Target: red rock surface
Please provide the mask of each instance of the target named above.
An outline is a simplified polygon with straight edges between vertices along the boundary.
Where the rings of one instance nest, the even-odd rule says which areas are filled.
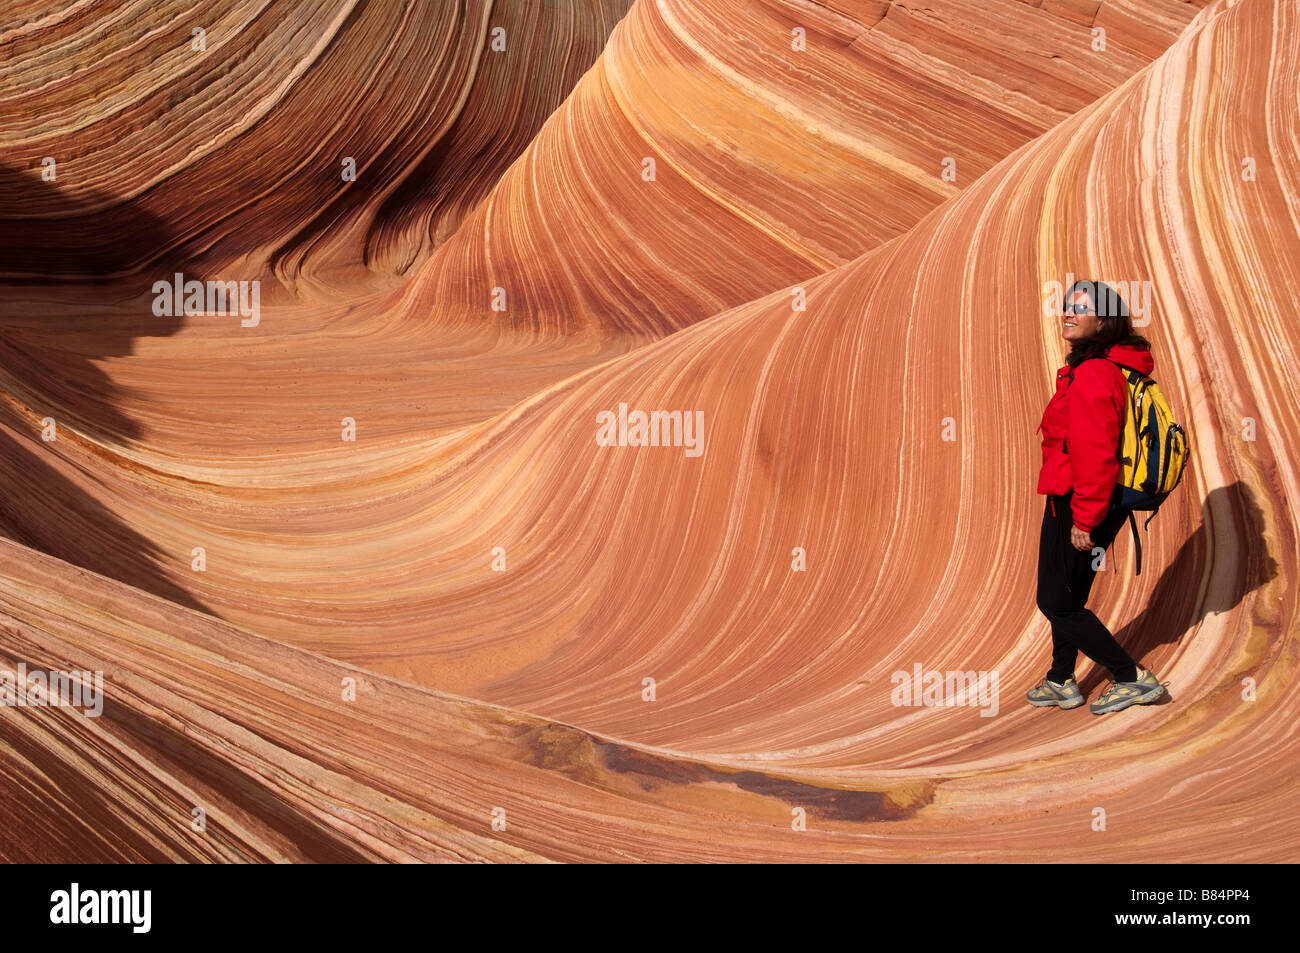
[[[1158,860],[1294,860],[1297,483],[1296,287],[1300,9],[1288,0],[1070,2],[636,2],[480,5],[461,18],[395,18],[391,7],[213,5],[205,54],[189,50],[192,9],[165,4],[128,30],[105,7],[63,16],[20,11],[2,24],[0,395],[0,663],[105,671],[105,714],[0,707],[0,856],[18,859],[1026,859],[1068,840],[1078,861],[1110,856],[1116,836]],[[1144,538],[1144,575],[1133,578],[1127,532],[1110,555],[1093,607],[1169,688],[1170,702],[1106,716],[1028,709],[1021,697],[1045,668],[1050,638],[1035,605],[1037,421],[1063,350],[1042,287],[1069,274],[1151,282],[1155,375],[1192,435],[1190,473]],[[177,271],[202,279],[262,281],[260,323],[242,328],[238,316],[153,317],[151,285]],[[999,712],[892,705],[891,674],[923,668],[999,672]],[[619,407],[703,412],[704,448],[598,446],[596,415]],[[358,155],[356,182],[338,180],[342,155]],[[189,829],[194,805],[214,818],[205,834]],[[57,181],[39,180],[43,155],[59,159]]]

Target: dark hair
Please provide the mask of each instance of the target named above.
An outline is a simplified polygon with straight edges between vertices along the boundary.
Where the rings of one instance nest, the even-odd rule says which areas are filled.
[[[1127,305],[1116,291],[1108,285],[1101,281],[1078,280],[1065,292],[1062,303],[1062,313],[1073,294],[1080,290],[1087,293],[1099,320],[1099,329],[1088,338],[1074,342],[1066,360],[1069,367],[1075,367],[1089,358],[1104,356],[1110,347],[1119,344],[1132,346],[1145,350],[1150,350],[1150,343],[1146,338],[1134,331]]]

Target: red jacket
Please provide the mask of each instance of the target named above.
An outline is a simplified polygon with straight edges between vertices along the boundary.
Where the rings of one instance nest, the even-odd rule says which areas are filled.
[[[1057,370],[1056,391],[1046,408],[1038,431],[1042,434],[1042,461],[1037,493],[1063,495],[1074,490],[1071,505],[1075,527],[1089,533],[1101,523],[1107,513],[1120,470],[1119,443],[1128,393],[1123,374],[1112,360],[1150,376],[1154,366],[1152,353],[1126,345],[1113,345],[1107,352],[1108,359],[1086,360],[1076,368],[1071,384],[1068,364]]]

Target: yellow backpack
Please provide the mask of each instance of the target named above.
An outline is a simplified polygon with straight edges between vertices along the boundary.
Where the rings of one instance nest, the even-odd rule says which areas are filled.
[[[1186,432],[1175,420],[1169,403],[1154,380],[1134,369],[1113,362],[1118,366],[1125,378],[1128,397],[1127,412],[1120,438],[1119,455],[1121,466],[1118,482],[1120,489],[1119,505],[1127,509],[1135,547],[1136,575],[1141,573],[1141,547],[1134,511],[1152,511],[1143,525],[1148,526],[1163,502],[1180,483],[1191,455]]]
[[[1116,489],[1117,505],[1127,511],[1135,546],[1136,575],[1141,573],[1141,546],[1134,511],[1151,511],[1143,526],[1147,527],[1166,498],[1180,482],[1190,458],[1190,453],[1186,431],[1174,419],[1169,403],[1154,380],[1138,371],[1112,360],[1125,379],[1128,398],[1125,419],[1121,430],[1118,451],[1121,466]],[[1074,368],[1069,375],[1072,384]]]

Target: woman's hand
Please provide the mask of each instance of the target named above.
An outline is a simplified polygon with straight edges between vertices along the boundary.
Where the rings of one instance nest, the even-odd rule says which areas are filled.
[[[1090,533],[1082,530],[1075,526],[1071,528],[1071,541],[1075,548],[1079,550],[1084,551],[1094,548],[1094,544],[1090,537]]]

